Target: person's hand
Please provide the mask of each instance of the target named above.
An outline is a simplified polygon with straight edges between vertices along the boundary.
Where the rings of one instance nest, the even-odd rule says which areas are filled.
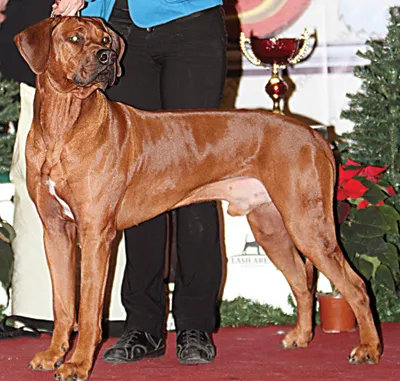
[[[0,0],[0,25],[6,18],[6,17],[4,13],[5,10],[8,2],[8,0]]]
[[[67,16],[72,16],[76,15],[77,12],[83,8],[85,4],[85,0],[55,0],[55,2],[52,7],[53,9],[54,15]]]

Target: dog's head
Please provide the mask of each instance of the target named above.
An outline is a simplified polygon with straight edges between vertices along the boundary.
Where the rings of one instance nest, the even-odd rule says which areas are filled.
[[[104,89],[114,83],[116,76],[121,76],[121,68],[120,63],[124,49],[124,41],[99,18],[73,17],[57,17],[47,19],[31,26],[15,36],[14,39],[21,54],[28,64],[33,72],[38,75],[46,73],[55,89],[60,92],[76,92],[78,96],[86,96],[97,88]]]

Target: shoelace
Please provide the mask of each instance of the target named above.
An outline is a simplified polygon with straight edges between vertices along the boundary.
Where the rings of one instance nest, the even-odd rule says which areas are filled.
[[[137,330],[129,330],[123,333],[118,341],[118,344],[125,344],[137,339],[142,333],[141,331]]]
[[[183,331],[181,335],[182,335],[182,342],[186,343],[184,344],[196,343],[200,343],[201,339],[202,339],[201,336],[202,332],[197,330],[186,330],[188,331]]]

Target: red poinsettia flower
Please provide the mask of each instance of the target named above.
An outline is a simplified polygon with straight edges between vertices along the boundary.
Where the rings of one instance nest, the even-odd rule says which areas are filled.
[[[380,180],[380,175],[389,167],[366,166],[364,167],[359,163],[348,158],[345,164],[339,166],[338,186],[337,199],[340,200],[344,200],[347,198],[351,198],[356,199],[362,197],[368,189],[359,181],[353,178],[357,176],[364,177],[367,179],[376,183]],[[357,209],[364,208],[370,204],[365,200],[358,205]],[[390,195],[396,194],[393,187],[391,186],[386,189]],[[349,167],[358,167],[354,168],[349,169]]]
[[[338,182],[337,195],[339,214],[339,222],[345,220],[350,212],[350,209],[343,207],[347,205],[346,199],[361,199],[368,189],[358,180],[353,177],[363,177],[375,183],[379,182],[381,175],[388,167],[366,166],[364,167],[359,163],[349,158],[344,165],[339,165]],[[357,210],[366,208],[371,205],[369,201],[362,199],[356,206]],[[391,185],[386,188],[387,193],[391,196],[397,193]],[[375,204],[375,206],[385,205],[383,200]]]
[[[351,179],[359,174],[362,168],[360,164],[348,159],[344,165],[340,164],[339,167],[338,181],[338,185],[339,187],[344,184]],[[358,166],[361,168],[352,169],[348,169],[349,166]]]
[[[358,198],[362,196],[368,189],[359,181],[353,178],[356,176],[358,176],[362,169],[360,164],[349,159],[348,159],[344,165],[339,165],[338,182],[337,195],[337,199],[340,201],[344,200],[348,198]],[[360,167],[355,169],[346,169],[350,166],[355,166]]]
[[[363,176],[367,178],[367,179],[376,183],[377,182],[380,180],[380,174],[386,170],[387,170],[388,166],[384,167],[367,166],[363,168],[358,175],[359,176]]]
[[[358,204],[356,208],[357,210],[366,208],[371,204],[368,201],[364,199],[365,200],[363,200]]]
[[[386,188],[386,190],[390,196],[396,195],[396,191],[395,191],[393,186],[391,184],[390,186]]]
[[[358,204],[356,208],[357,210],[366,208],[370,205],[372,205],[371,203],[364,199]],[[380,206],[385,204],[383,200],[379,202],[375,204],[373,205],[375,206]]]
[[[349,159],[348,158],[346,162],[343,166],[343,168],[347,170],[345,171],[350,171],[354,173],[356,172],[358,173],[353,175],[356,176],[362,176],[375,183],[379,181],[380,179],[380,174],[383,172],[387,170],[388,166],[384,167],[380,167],[374,166],[369,165],[364,167],[359,163],[353,160]],[[354,167],[355,166],[360,168],[358,169],[354,169],[350,170],[345,168],[349,167],[350,166]]]
[[[361,182],[355,179],[351,178],[349,180],[340,184],[337,193],[337,198],[339,201],[344,200],[348,198],[352,198],[356,199],[362,197],[364,194],[368,189],[368,188],[364,186]]]

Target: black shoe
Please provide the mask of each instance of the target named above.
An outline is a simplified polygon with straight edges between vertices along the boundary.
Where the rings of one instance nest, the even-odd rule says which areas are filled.
[[[197,330],[183,330],[177,334],[177,346],[176,351],[179,362],[183,364],[197,364],[208,363],[214,360],[215,356],[215,348],[211,341],[209,334],[205,332]]]
[[[129,330],[124,332],[120,339],[113,346],[106,350],[103,356],[104,361],[116,363],[127,362],[133,362],[138,361],[144,358],[154,358],[163,356],[165,352],[165,344],[163,340],[156,338],[150,334],[139,330]]]

